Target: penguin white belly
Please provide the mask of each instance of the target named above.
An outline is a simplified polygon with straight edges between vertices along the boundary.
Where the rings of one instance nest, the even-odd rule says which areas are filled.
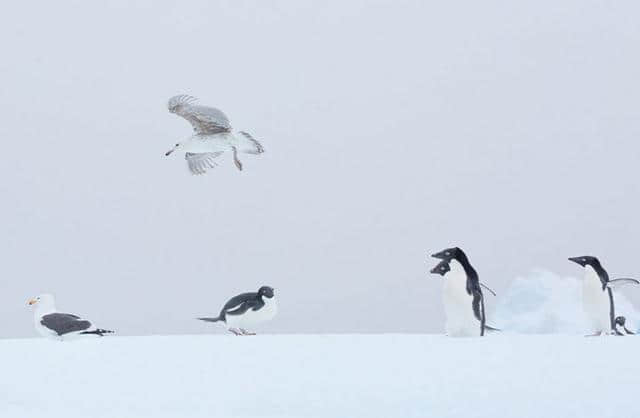
[[[611,332],[610,317],[610,302],[608,292],[606,289],[603,291],[601,282],[597,274],[588,272],[583,283],[583,309],[585,313],[589,329],[592,333]]]
[[[226,315],[226,322],[228,328],[237,328],[250,329],[260,323],[273,319],[277,313],[277,304],[275,298],[268,298],[264,297],[265,304],[262,308],[256,311],[250,309],[241,315]]]
[[[456,337],[480,336],[480,322],[474,317],[472,304],[473,300],[473,296],[468,294],[466,288],[466,274],[458,272],[453,271],[445,276],[443,291],[443,301],[446,318],[445,330],[448,336]]]

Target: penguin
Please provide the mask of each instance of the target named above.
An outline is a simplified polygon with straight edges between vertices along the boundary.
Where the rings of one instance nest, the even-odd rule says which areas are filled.
[[[618,316],[615,320],[615,331],[616,335],[622,336],[626,334],[631,335],[635,335],[635,333],[626,328],[626,318],[623,316]]]
[[[197,319],[207,322],[224,322],[230,332],[238,336],[253,335],[256,334],[247,330],[260,323],[273,319],[277,313],[277,306],[274,294],[274,288],[267,286],[263,286],[256,292],[244,293],[233,297],[223,307],[218,317],[202,317]]]
[[[446,278],[443,289],[443,301],[446,317],[445,330],[448,335],[453,337],[476,336],[484,336],[485,330],[491,328],[486,326],[485,319],[484,301],[482,291],[477,272],[470,263],[464,251],[456,246],[439,252],[431,256],[443,260],[432,269],[431,273],[440,275]]]
[[[589,330],[593,335],[616,334],[616,329],[615,322],[616,318],[615,311],[615,304],[612,289],[628,284],[640,284],[637,279],[630,279],[626,278],[610,280],[608,273],[602,266],[598,258],[591,256],[583,256],[579,257],[571,257],[569,260],[580,265],[585,269],[585,273],[582,286],[583,292],[582,298],[583,308],[588,321]]]

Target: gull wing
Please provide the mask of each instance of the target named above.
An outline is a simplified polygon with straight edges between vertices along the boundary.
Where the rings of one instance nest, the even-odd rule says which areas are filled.
[[[196,100],[194,97],[186,95],[173,96],[169,101],[168,105],[169,111],[182,117],[190,122],[197,134],[210,135],[231,131],[231,126],[228,118],[221,110],[211,107],[191,104]]]
[[[90,322],[72,314],[58,313],[53,313],[42,316],[41,324],[45,327],[54,331],[60,336],[72,332],[88,330],[91,326]]]
[[[185,156],[190,172],[195,175],[200,175],[205,174],[207,170],[217,167],[218,163],[214,160],[224,152],[200,153],[191,153],[187,152]]]

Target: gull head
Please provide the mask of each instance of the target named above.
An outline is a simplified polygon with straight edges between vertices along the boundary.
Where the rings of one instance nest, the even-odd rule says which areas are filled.
[[[166,152],[165,155],[166,156],[168,156],[181,146],[181,143],[176,143],[174,147]]]
[[[42,306],[49,307],[53,307],[55,302],[53,296],[49,294],[42,294],[30,299],[27,303],[28,305],[32,307],[38,307]]]

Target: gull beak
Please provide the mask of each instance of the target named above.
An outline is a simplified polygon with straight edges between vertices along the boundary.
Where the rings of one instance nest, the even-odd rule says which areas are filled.
[[[165,153],[165,156],[168,156],[175,151],[175,148],[174,148],[170,150]]]
[[[28,305],[30,306],[33,305],[37,303],[37,300],[35,299],[31,299],[28,301]]]

